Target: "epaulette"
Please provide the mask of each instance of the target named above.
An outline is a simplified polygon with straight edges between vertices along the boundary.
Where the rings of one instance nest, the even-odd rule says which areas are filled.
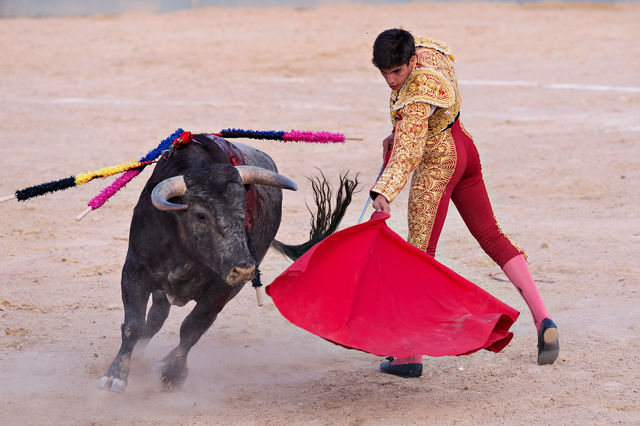
[[[398,94],[398,96],[391,109],[397,111],[409,104],[417,102],[424,102],[438,107],[447,108],[454,104],[455,100],[455,89],[449,80],[441,73],[432,69],[422,68],[417,68],[409,77],[407,81]]]
[[[450,48],[447,44],[439,40],[431,38],[420,36],[415,36],[414,39],[416,47],[425,47],[433,49],[438,51],[446,55],[453,61],[455,60]]]

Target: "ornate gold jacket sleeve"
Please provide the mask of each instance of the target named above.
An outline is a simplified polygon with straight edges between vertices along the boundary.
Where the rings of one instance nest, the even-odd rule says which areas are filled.
[[[390,202],[394,199],[406,184],[411,174],[418,165],[424,154],[428,133],[428,121],[431,110],[431,105],[425,102],[414,102],[407,105],[398,112],[401,117],[397,122],[395,129],[394,143],[390,158],[387,165],[371,191],[381,194]]]

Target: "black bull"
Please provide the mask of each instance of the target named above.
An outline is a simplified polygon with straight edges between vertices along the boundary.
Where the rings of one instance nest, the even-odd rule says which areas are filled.
[[[334,212],[331,207],[331,193],[325,181],[312,181],[317,208],[309,241],[298,246],[288,246],[274,240],[281,221],[282,188],[295,189],[295,184],[278,173],[273,160],[263,152],[242,144],[231,144],[215,136],[195,135],[193,141],[159,162],[141,194],[134,211],[130,229],[129,247],[122,273],[121,286],[124,309],[121,347],[107,372],[99,381],[99,388],[120,392],[126,389],[131,354],[137,343],[144,345],[159,331],[167,317],[172,304],[181,306],[193,299],[197,303],[181,324],[179,344],[158,364],[163,385],[169,389],[181,385],[187,377],[187,357],[190,350],[212,324],[221,310],[257,272],[257,268],[272,243],[278,250],[293,258],[336,229],[357,185],[357,181],[342,176]],[[147,314],[147,305],[150,295],[153,302]]]

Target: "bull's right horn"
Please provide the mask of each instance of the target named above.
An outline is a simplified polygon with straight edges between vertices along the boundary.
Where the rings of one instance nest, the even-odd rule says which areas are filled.
[[[164,180],[156,185],[153,190],[151,196],[151,200],[154,206],[160,210],[166,211],[187,209],[189,205],[183,204],[178,204],[170,202],[167,200],[173,197],[184,195],[187,189],[183,175],[178,175]]]
[[[297,190],[297,185],[290,179],[278,173],[260,167],[248,166],[236,166],[242,180],[243,184],[258,184],[267,185],[290,190]]]

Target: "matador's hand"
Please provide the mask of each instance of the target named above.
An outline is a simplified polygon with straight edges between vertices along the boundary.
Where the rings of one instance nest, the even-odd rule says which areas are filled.
[[[390,205],[386,199],[385,197],[380,194],[378,194],[373,203],[372,206],[376,211],[383,211],[390,214]]]

